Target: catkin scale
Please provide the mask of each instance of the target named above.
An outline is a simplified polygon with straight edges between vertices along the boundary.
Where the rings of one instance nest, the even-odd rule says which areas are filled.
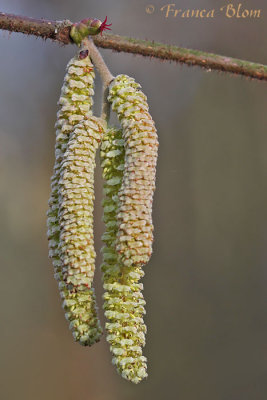
[[[114,128],[109,128],[105,133],[101,146],[101,164],[103,169],[104,187],[104,192],[105,196],[103,201],[104,215],[104,221],[107,229],[101,238],[105,244],[102,250],[104,262],[101,267],[103,272],[104,294],[104,305],[105,315],[108,321],[106,324],[107,336],[107,340],[110,344],[110,349],[113,355],[113,362],[122,377],[135,383],[138,383],[147,376],[146,369],[146,359],[142,354],[142,348],[145,343],[145,339],[146,327],[143,320],[145,302],[141,291],[143,287],[139,281],[144,274],[139,266],[126,266],[119,259],[116,249],[116,238],[118,231],[118,225],[117,216],[119,204],[118,194],[121,188],[121,184],[123,179],[125,155],[124,140],[122,137],[122,131]]]
[[[70,136],[73,131],[75,125],[86,118],[89,118],[92,114],[91,109],[93,102],[92,97],[94,93],[94,76],[93,66],[89,57],[79,56],[80,54],[71,59],[67,66],[67,70],[58,103],[60,107],[57,114],[56,131],[55,162],[54,171],[51,181],[51,195],[49,201],[49,208],[47,214],[49,253],[54,267],[55,277],[59,284],[60,294],[63,301],[63,307],[66,312],[66,319],[70,321],[70,329],[72,329],[74,338],[84,345],[90,345],[99,340],[101,333],[101,328],[98,321],[94,293],[88,282],[88,286],[80,286],[78,292],[76,286],[66,281],[66,273],[71,275],[71,269],[67,267],[66,253],[67,249],[60,243],[61,239],[60,234],[61,227],[59,221],[59,183],[62,163],[68,144]],[[84,201],[80,200],[80,204],[78,207],[78,202],[77,195],[85,197],[89,203],[88,193],[76,187],[68,195],[68,200],[64,200],[68,207],[72,206],[73,199],[76,197],[76,203],[75,205],[77,214],[84,214],[89,205],[85,205]],[[88,162],[88,157],[85,153],[80,160],[73,161],[69,166],[70,170],[74,168],[74,173],[79,173],[79,169],[85,169],[83,162]],[[81,231],[79,238],[86,246],[86,239]],[[63,224],[64,217],[64,213],[62,210],[61,225]],[[88,168],[92,169],[93,165],[88,164]],[[93,275],[90,275],[90,282],[92,281]],[[92,255],[92,262],[94,259],[94,252]],[[82,266],[80,273],[84,273]],[[91,208],[87,211],[91,214]],[[91,205],[94,203],[92,198]]]
[[[132,78],[125,75],[119,75],[110,83],[108,100],[111,102],[112,108],[117,114],[122,125],[125,151],[125,157],[124,172],[121,187],[118,193],[119,204],[117,217],[119,226],[117,234],[116,249],[120,255],[120,259],[126,267],[132,265],[138,266],[145,265],[149,261],[152,251],[153,234],[152,213],[152,203],[155,186],[155,181],[158,141],[156,130],[154,123],[148,109],[147,99],[140,89],[140,85]]]

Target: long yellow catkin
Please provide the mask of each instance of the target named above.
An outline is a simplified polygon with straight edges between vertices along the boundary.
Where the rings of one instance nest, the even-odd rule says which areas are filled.
[[[75,340],[84,345],[91,345],[99,340],[102,332],[96,311],[94,292],[92,286],[95,267],[95,257],[93,227],[94,185],[95,154],[100,142],[105,126],[105,122],[99,118],[91,116],[75,126],[74,130],[69,139],[60,168],[60,178],[58,183],[59,203],[59,221],[60,231],[59,246],[60,260],[62,265],[61,272],[61,282],[65,282],[60,293],[64,300],[63,305],[66,310],[66,317],[69,321]]]
[[[142,348],[145,343],[145,339],[146,327],[143,320],[144,308],[145,302],[141,291],[143,287],[139,281],[144,274],[140,266],[125,266],[118,258],[118,254],[116,250],[116,238],[118,231],[118,224],[117,217],[119,201],[118,197],[123,179],[125,151],[124,146],[124,141],[121,130],[110,128],[105,132],[101,146],[101,164],[103,169],[104,187],[104,192],[105,196],[103,201],[104,213],[104,221],[106,226],[106,230],[102,238],[105,245],[102,250],[104,262],[101,267],[103,272],[104,294],[104,305],[105,315],[108,321],[106,324],[107,336],[107,340],[110,344],[110,349],[113,355],[113,362],[122,377],[135,383],[138,383],[147,376],[146,369],[146,359],[142,354]]]
[[[133,265],[138,266],[146,264],[149,260],[152,252],[153,233],[152,214],[152,203],[155,186],[155,180],[158,144],[158,140],[154,122],[148,110],[147,98],[140,89],[140,85],[132,78],[126,75],[118,75],[111,83],[109,87],[109,93],[108,100],[112,103],[112,108],[117,114],[122,125],[125,150],[125,164],[122,184],[118,194],[119,201],[118,218],[119,227],[117,235],[117,244],[116,248],[120,255],[121,260],[125,266]]]
[[[60,107],[57,114],[56,131],[56,148],[54,172],[51,181],[51,195],[49,201],[49,208],[47,213],[48,219],[47,221],[48,229],[49,253],[54,267],[55,275],[59,285],[61,296],[65,299],[63,306],[66,312],[66,316],[68,320],[73,319],[71,316],[74,305],[73,294],[63,278],[62,267],[61,252],[59,244],[60,239],[59,212],[58,185],[60,177],[60,168],[68,143],[70,135],[75,125],[92,114],[91,109],[93,102],[92,97],[94,93],[94,73],[93,66],[89,57],[83,52],[79,52],[78,55],[71,59],[67,66],[67,70],[61,92],[60,98],[58,103]],[[85,310],[89,313],[96,315],[96,307],[94,301],[88,302],[88,294],[80,296],[81,310]],[[83,344],[92,344],[85,340],[80,340],[81,335],[74,330],[75,339],[80,341]],[[71,301],[66,301],[68,292],[73,303],[71,306]],[[95,327],[99,330],[98,323]],[[73,329],[72,325],[69,326]]]
[[[59,236],[58,213],[58,184],[60,167],[69,138],[70,133],[72,132],[74,125],[83,120],[84,116],[91,112],[93,101],[92,97],[94,93],[93,87],[95,74],[94,75],[93,66],[89,57],[80,60],[78,55],[70,60],[67,66],[67,71],[65,75],[60,97],[58,104],[60,107],[57,114],[56,131],[55,160],[54,172],[51,181],[51,193],[49,201],[49,208],[47,214],[48,218],[47,220],[48,230],[49,256],[51,257],[56,274],[60,271],[61,267],[60,256],[58,250]]]

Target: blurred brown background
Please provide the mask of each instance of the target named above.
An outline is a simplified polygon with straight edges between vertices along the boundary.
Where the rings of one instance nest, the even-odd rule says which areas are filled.
[[[148,331],[145,353],[149,361],[149,379],[137,386],[120,379],[111,363],[111,355],[104,337],[102,342],[89,349],[74,343],[62,310],[57,287],[47,253],[46,214],[54,158],[55,122],[58,99],[66,65],[75,52],[73,45],[64,47],[32,37],[0,31],[0,221],[0,254],[1,270],[0,309],[1,331],[0,397],[4,400],[88,400],[180,399],[185,400],[266,400],[266,360],[267,196],[267,107],[266,84],[250,80],[125,54],[117,54],[107,49],[102,53],[113,74],[126,73],[140,82],[149,99],[150,109],[158,130],[160,145],[154,212],[155,233],[154,254],[148,266],[144,280]],[[165,19],[158,9],[168,2],[153,0],[125,1],[103,0],[45,0],[1,0],[1,11],[43,18],[77,20],[92,16],[103,20],[107,14],[114,33],[160,41],[267,64],[266,49],[266,4],[264,0],[244,1],[244,8],[262,8],[262,16],[259,20],[227,19],[221,15],[211,20],[173,18]],[[98,165],[96,176],[95,236],[98,255],[101,246],[102,222],[101,196],[102,190],[101,172]],[[217,8],[226,4],[228,0],[178,0],[176,8]],[[96,283],[102,321],[101,278],[98,270]],[[97,78],[95,110],[99,112],[100,82]],[[145,11],[146,4],[155,5],[155,13],[149,16]]]

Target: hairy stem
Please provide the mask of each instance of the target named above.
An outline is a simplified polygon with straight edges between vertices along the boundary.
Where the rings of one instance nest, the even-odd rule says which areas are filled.
[[[208,70],[215,70],[240,75],[259,80],[267,81],[267,66],[260,64],[215,54],[168,45],[151,41],[133,39],[116,35],[107,34],[102,37],[98,35],[93,39],[96,46],[111,49],[118,52],[125,52],[133,54],[138,54],[147,57],[153,57],[163,60],[167,60],[185,64],[189,66],[199,66]],[[36,19],[4,13],[0,13],[0,29],[7,30],[11,32],[20,32],[25,34],[39,36],[45,39],[50,39],[65,44],[69,44],[73,42],[69,35],[71,27],[73,23],[67,20],[61,21],[53,21],[41,19]]]
[[[11,32],[18,32],[29,35],[33,35],[41,37],[45,39],[49,39],[60,42],[64,44],[68,44],[71,43],[71,39],[69,35],[71,27],[73,23],[70,20],[56,21],[41,19],[37,19],[11,14],[4,13],[0,12],[0,29],[7,30]]]

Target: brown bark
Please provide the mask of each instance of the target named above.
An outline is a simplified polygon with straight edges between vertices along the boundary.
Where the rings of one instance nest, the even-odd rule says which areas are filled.
[[[215,70],[240,75],[259,80],[267,81],[267,66],[260,64],[204,52],[200,51],[194,50],[142,40],[137,40],[130,38],[109,34],[102,36],[97,36],[93,38],[94,42],[98,47],[111,49],[118,52],[125,52],[133,54],[138,54],[146,57],[150,57],[182,63],[191,66],[199,66],[207,70]],[[53,21],[41,19],[37,19],[5,13],[0,13],[0,29],[32,35],[38,36],[44,39],[49,39],[64,44],[68,44],[73,43],[69,33],[73,23],[67,20],[61,21]]]

